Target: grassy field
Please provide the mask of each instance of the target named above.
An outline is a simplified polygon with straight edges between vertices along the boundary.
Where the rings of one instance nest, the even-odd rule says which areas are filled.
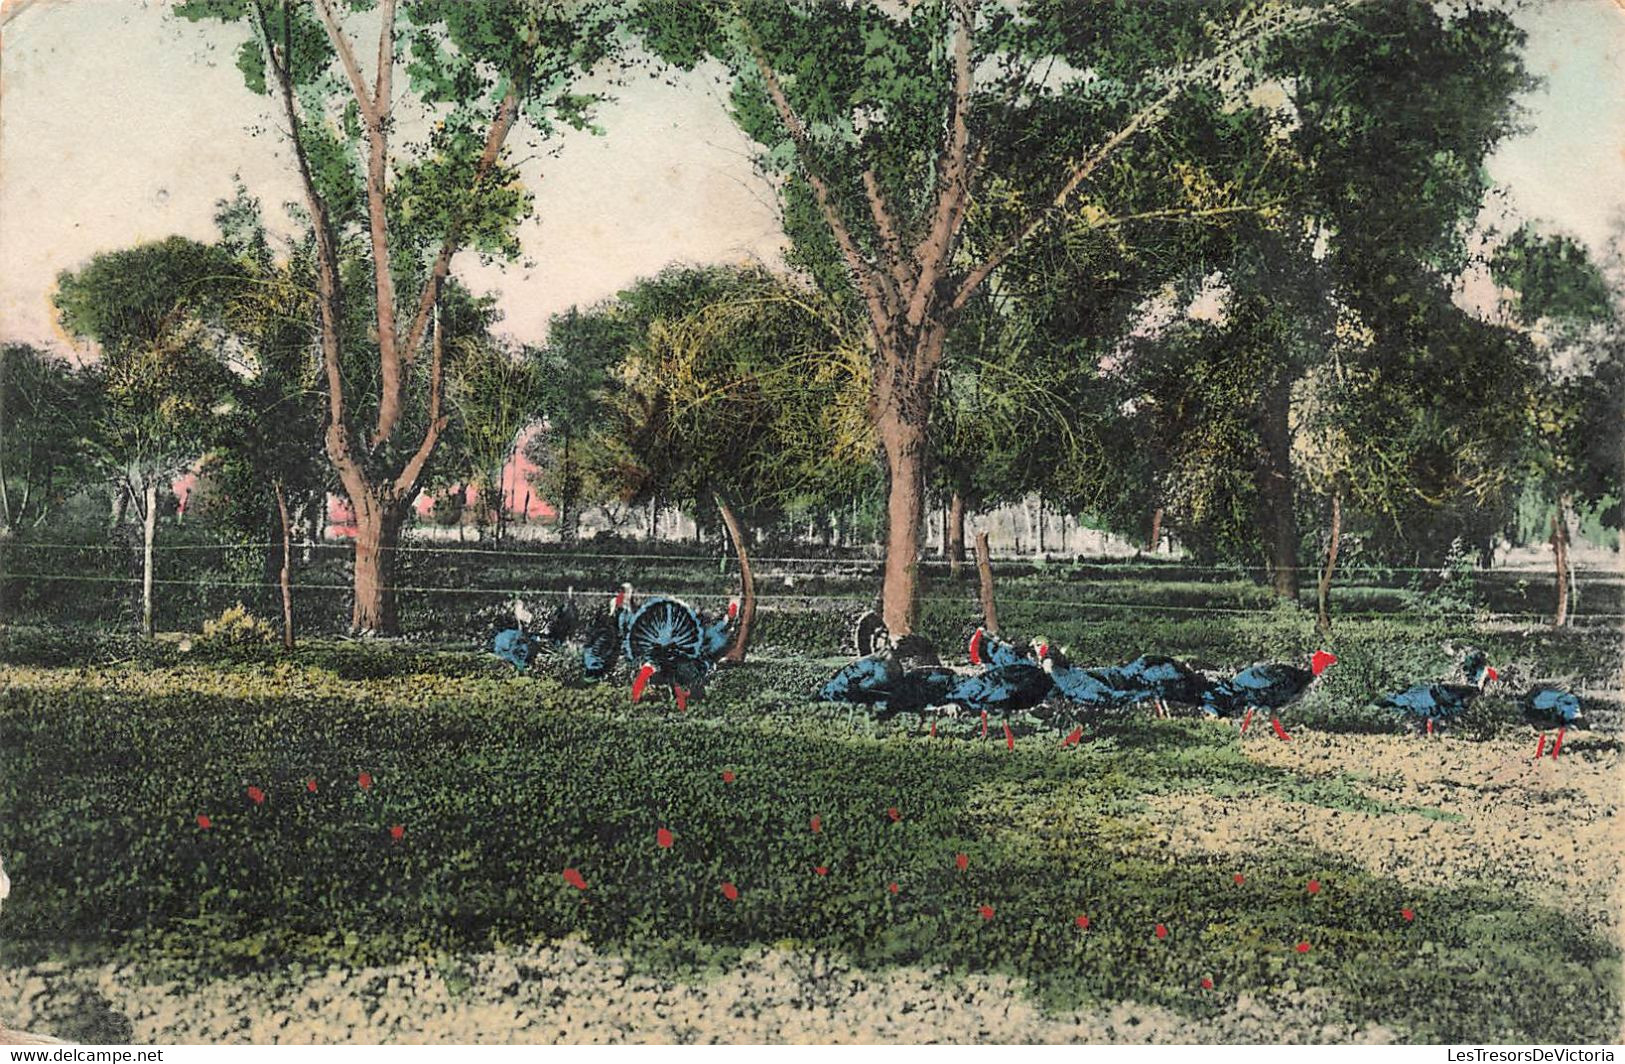
[[[1340,624],[1329,644],[1343,661],[1288,720],[1292,744],[1196,719],[1102,718],[1076,748],[1039,728],[1015,744],[927,736],[918,721],[882,726],[806,697],[839,659],[840,614],[784,611],[765,618],[760,659],[719,676],[704,701],[680,716],[664,704],[629,706],[624,683],[585,688],[566,663],[522,679],[470,650],[312,641],[294,653],[151,646],[90,631],[0,629],[0,847],[17,886],[0,923],[0,1020],[59,1032],[303,1040],[458,1038],[449,1008],[491,995],[529,1002],[512,1040],[587,1037],[558,1016],[615,1012],[629,977],[718,1004],[718,986],[783,1011],[794,990],[764,992],[764,979],[802,984],[806,1001],[829,996],[833,1028],[809,1028],[795,1007],[757,1037],[911,1036],[859,1013],[943,1009],[927,1037],[1331,1039],[1609,1041],[1621,1030],[1616,817],[1620,744],[1608,730],[1569,736],[1561,761],[1530,766],[1533,738],[1506,697],[1531,679],[1557,676],[1605,694],[1619,674],[1616,638],[1604,630],[1557,633],[1405,617]],[[1321,642],[1298,614],[1099,620],[1011,595],[1006,630],[1043,631],[1103,661],[1157,648],[1228,668],[1263,656],[1300,655]],[[1510,682],[1450,738],[1423,743],[1362,706],[1379,690],[1448,671],[1447,639],[1484,645]],[[254,1024],[332,972],[449,1004],[387,1027],[375,1001],[339,1029]],[[567,972],[622,971],[615,986],[558,984],[571,1000],[485,986],[489,972],[541,950],[574,950]],[[602,1037],[637,1040],[692,1036],[631,1019]],[[828,983],[865,979],[888,989],[844,1004]],[[229,1022],[210,1026],[183,1003],[231,1000]],[[945,642],[962,624],[945,610],[927,616]],[[1592,716],[1610,727],[1615,704],[1592,702]],[[978,1014],[1002,999],[1002,1020]]]

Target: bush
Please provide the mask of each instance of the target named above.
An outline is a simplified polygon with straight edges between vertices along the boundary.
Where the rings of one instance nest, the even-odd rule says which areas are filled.
[[[242,603],[238,603],[224,610],[217,618],[204,622],[199,643],[206,647],[239,647],[269,644],[276,639],[276,632],[268,622],[254,616]]]

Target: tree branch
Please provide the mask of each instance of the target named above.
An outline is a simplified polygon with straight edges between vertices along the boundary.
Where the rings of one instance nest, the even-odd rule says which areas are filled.
[[[268,19],[263,0],[254,0],[254,11],[268,62],[278,84],[297,166],[315,232],[318,268],[318,303],[321,321],[321,345],[328,386],[329,424],[327,432],[330,454],[338,464],[350,457],[350,440],[346,419],[340,353],[340,335],[342,298],[335,238],[326,206],[315,183],[307,155],[300,136],[300,122],[288,61],[291,50],[291,15],[284,13],[281,58],[271,39]]]
[[[467,218],[460,213],[446,234],[420,296],[411,326],[399,348],[405,352],[406,365],[410,367],[438,300],[441,288],[449,272],[450,261],[460,247],[462,230]],[[518,118],[518,89],[516,83],[501,101],[476,168],[471,191],[476,194],[498,161],[504,141]]]
[[[953,90],[938,186],[930,224],[913,253],[919,272],[907,308],[907,321],[916,329],[925,319],[935,299],[937,285],[951,257],[958,228],[969,193],[970,169],[968,113],[973,85],[973,69],[971,59],[971,23],[974,16],[966,3],[961,0],[955,6],[957,16],[953,60]]]
[[[950,304],[951,309],[961,309],[990,274],[1006,261],[1030,239],[1052,225],[1061,217],[1072,194],[1125,143],[1142,131],[1159,123],[1166,115],[1169,107],[1192,83],[1204,79],[1247,48],[1292,29],[1311,26],[1338,13],[1369,2],[1365,0],[1341,0],[1307,12],[1298,10],[1263,19],[1250,32],[1238,35],[1213,55],[1170,76],[1168,87],[1153,100],[1134,113],[1130,119],[1077,165],[1047,206],[1022,225],[1015,236],[999,244],[985,260],[967,273]]]
[[[864,171],[862,178],[872,217],[890,260],[889,269],[892,291],[888,301],[892,310],[896,309],[896,295],[907,290],[917,275],[913,261],[903,247],[895,214],[888,203],[873,166]]]
[[[826,183],[813,164],[810,138],[804,125],[791,106],[760,42],[751,27],[741,19],[754,59],[770,98],[795,146],[802,165],[802,172],[812,189],[821,211],[832,232],[863,297],[877,336],[892,332],[892,318],[887,312],[885,295],[877,271],[865,260]]]
[[[328,0],[314,0],[329,37],[347,73],[361,115],[368,144],[366,190],[375,287],[375,313],[380,361],[380,396],[375,426],[369,444],[375,449],[390,438],[402,415],[404,382],[401,353],[397,341],[396,300],[389,240],[386,191],[388,160],[388,138],[387,119],[393,60],[393,23],[395,8],[393,0],[382,4],[376,94],[368,93],[352,48]]]
[[[430,372],[430,388],[427,413],[428,423],[422,440],[393,483],[392,490],[395,500],[409,500],[417,491],[418,482],[449,419],[441,413],[444,370],[444,338],[440,318],[437,313],[434,320]]]

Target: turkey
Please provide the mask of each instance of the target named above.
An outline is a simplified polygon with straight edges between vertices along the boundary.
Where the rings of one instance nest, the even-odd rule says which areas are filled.
[[[816,698],[821,701],[873,706],[882,717],[902,712],[918,712],[934,705],[944,704],[949,689],[961,678],[960,674],[941,666],[908,667],[889,649],[859,658],[838,670],[819,691]]]
[[[907,634],[894,639],[879,615],[873,611],[864,611],[854,624],[854,642],[860,657],[867,657],[882,653],[890,653],[906,667],[941,667],[941,660],[931,643],[923,637],[916,634]]]
[[[989,713],[997,711],[1004,717],[1007,743],[1013,749],[1013,736],[1008,722],[1011,714],[1036,708],[1045,702],[1055,691],[1050,675],[1043,666],[1031,662],[1019,662],[1008,665],[993,666],[978,674],[962,677],[943,695],[942,702],[981,713],[984,737]]]
[[[1585,727],[1578,697],[1566,688],[1550,685],[1540,685],[1526,692],[1519,701],[1525,720],[1535,728],[1539,736],[1536,759],[1543,755],[1546,742],[1545,731],[1556,728],[1557,734],[1552,745],[1551,756],[1554,760],[1558,757],[1566,730],[1571,727]]]
[[[1144,655],[1125,665],[1105,668],[1084,669],[1070,664],[1063,651],[1041,646],[1041,660],[1059,691],[1070,700],[1092,708],[1108,708],[1137,705],[1148,700],[1156,705],[1159,716],[1167,716],[1166,702],[1195,704],[1209,683],[1206,678],[1183,663],[1167,657]]]
[[[1098,670],[1090,670],[1071,664],[1062,650],[1050,647],[1043,647],[1041,665],[1057,691],[1068,700],[1090,709],[1105,709],[1119,707],[1128,703],[1134,691],[1122,688],[1119,677],[1108,678]]]
[[[1489,665],[1487,656],[1481,651],[1469,651],[1461,666],[1468,683],[1421,684],[1380,697],[1374,705],[1394,712],[1402,719],[1430,735],[1459,717],[1482,692],[1486,683],[1499,679],[1496,670]]]
[[[1002,666],[1021,662],[1036,663],[1042,656],[1044,639],[1033,639],[1024,647],[1004,641],[983,626],[978,626],[971,638],[968,647],[968,655],[972,666]]]
[[[716,657],[708,653],[706,629],[696,611],[684,602],[667,596],[657,596],[648,600],[633,614],[626,627],[622,648],[628,663],[638,663],[632,689],[632,701],[639,702],[649,682],[671,686],[678,709],[686,711],[689,698],[700,693],[704,684],[716,667]]]
[[[598,615],[584,637],[581,650],[584,673],[589,680],[601,679],[613,669],[618,659],[631,615],[632,588],[624,583],[618,592],[610,596],[607,608]]]
[[[716,620],[707,622],[702,621],[702,650],[708,658],[717,659],[726,652],[732,640],[734,628],[740,609],[740,599],[730,598],[725,614]]]
[[[1204,711],[1211,716],[1229,718],[1242,713],[1242,731],[1246,730],[1255,709],[1269,710],[1275,735],[1284,742],[1290,739],[1279,721],[1278,711],[1299,700],[1329,667],[1337,662],[1336,656],[1326,651],[1318,651],[1312,656],[1310,670],[1283,663],[1259,664],[1241,671],[1229,678],[1207,686],[1199,695]]]

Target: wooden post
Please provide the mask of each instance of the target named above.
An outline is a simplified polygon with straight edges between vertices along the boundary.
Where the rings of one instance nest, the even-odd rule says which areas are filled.
[[[994,595],[988,538],[987,531],[979,531],[976,538],[976,551],[978,571],[980,580],[980,594],[983,617],[983,625],[989,634],[997,635],[999,631]]]
[[[1564,496],[1559,502],[1557,514],[1553,516],[1551,524],[1552,530],[1551,542],[1553,546],[1556,571],[1556,605],[1553,627],[1560,628],[1567,625],[1569,601],[1569,561],[1568,554],[1569,538],[1566,509],[1568,497]]]
[[[1327,631],[1331,626],[1329,607],[1330,589],[1339,551],[1342,526],[1342,494],[1340,490],[1333,494],[1327,552],[1318,583],[1317,608],[1317,629]]]
[[[283,484],[278,478],[273,484],[280,520],[282,553],[279,580],[281,592],[283,620],[283,633],[282,644],[284,649],[291,650],[294,646],[294,634],[291,591],[291,521]]]

